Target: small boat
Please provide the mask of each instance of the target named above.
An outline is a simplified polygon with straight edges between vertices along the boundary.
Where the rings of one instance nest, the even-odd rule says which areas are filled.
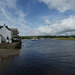
[[[37,38],[33,38],[32,40],[31,38],[31,41],[38,40]]]

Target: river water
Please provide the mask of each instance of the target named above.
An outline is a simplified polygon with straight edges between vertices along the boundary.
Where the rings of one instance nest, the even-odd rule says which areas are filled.
[[[75,75],[75,41],[69,40],[56,40],[50,39],[46,39],[44,40],[22,40],[22,47],[20,51],[19,55],[11,57],[11,58],[4,59],[0,61],[0,75]]]

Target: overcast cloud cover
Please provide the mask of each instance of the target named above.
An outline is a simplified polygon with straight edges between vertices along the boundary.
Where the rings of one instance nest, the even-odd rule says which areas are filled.
[[[17,28],[19,29],[20,35],[25,35],[23,36],[28,35],[70,35],[75,34],[75,0],[30,0],[32,1],[28,0],[0,0],[0,25],[3,25],[4,23],[10,27]]]

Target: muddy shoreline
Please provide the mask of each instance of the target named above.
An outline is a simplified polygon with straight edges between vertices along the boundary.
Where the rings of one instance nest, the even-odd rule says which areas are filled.
[[[18,55],[20,53],[20,49],[0,49],[0,59],[8,58],[12,56]]]
[[[13,43],[4,43],[0,44],[0,49],[20,49],[21,47],[21,42],[15,42]]]

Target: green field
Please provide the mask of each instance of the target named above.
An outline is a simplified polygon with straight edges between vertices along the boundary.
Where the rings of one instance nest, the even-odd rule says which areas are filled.
[[[50,39],[63,40],[75,40],[75,35],[70,35],[72,36],[21,36],[18,38],[23,39],[34,39],[32,38],[39,39]]]
[[[54,38],[57,40],[75,40],[75,38]]]
[[[15,42],[17,43],[10,43],[12,44],[8,43],[4,43],[0,44],[0,49],[17,49],[22,48],[19,46],[21,46],[20,42]]]

